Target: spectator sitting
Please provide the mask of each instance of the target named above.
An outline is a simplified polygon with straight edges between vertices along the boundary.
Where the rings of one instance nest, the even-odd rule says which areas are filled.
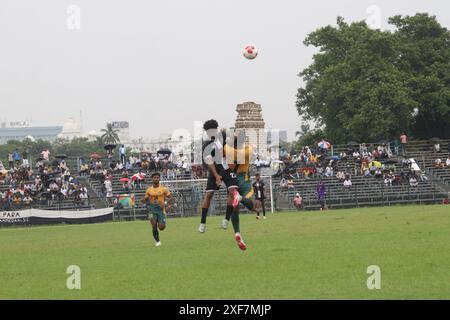
[[[380,168],[377,168],[375,172],[374,177],[378,179],[378,178],[382,178],[382,172]]]
[[[349,176],[348,175],[345,179],[343,184],[344,188],[348,190],[352,185],[352,183]]]
[[[449,167],[450,167],[450,154],[446,160],[446,166]]]
[[[280,182],[280,185],[281,189],[286,190],[288,188],[288,184],[286,179],[283,177]]]
[[[325,176],[328,177],[332,177],[333,175],[333,170],[331,166],[329,164],[326,168],[325,172]]]
[[[439,143],[435,143],[434,146],[434,152],[440,152],[440,144]]]
[[[79,197],[80,199],[80,203],[82,206],[86,206],[88,201],[88,195],[86,191],[84,190],[80,193]]]
[[[292,189],[295,188],[293,179],[289,179],[287,182],[288,189]]]
[[[338,171],[336,175],[336,177],[340,182],[341,180],[341,182],[345,180],[345,176],[344,172],[340,171]]]
[[[359,161],[361,158],[361,157],[360,153],[356,150],[355,150],[352,155],[355,160]]]
[[[409,180],[409,183],[411,187],[416,187],[418,186],[418,182],[416,178],[414,177],[416,176],[411,176]]]
[[[392,179],[390,175],[385,175],[384,180],[384,184],[387,188],[387,186],[392,186]]]
[[[293,201],[294,205],[298,210],[301,209],[303,204],[302,203],[302,198],[298,192],[294,197]]]
[[[440,169],[444,168],[445,166],[441,159],[439,158],[435,160],[435,162],[434,167]]]
[[[32,197],[28,194],[23,198],[22,202],[23,200],[24,205],[29,207],[29,205],[30,207],[33,201]]]
[[[375,173],[377,169],[377,168],[374,163],[372,163],[369,168],[371,174],[375,174]]]

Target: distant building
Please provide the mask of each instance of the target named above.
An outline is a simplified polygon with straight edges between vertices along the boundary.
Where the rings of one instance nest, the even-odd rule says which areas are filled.
[[[42,139],[42,140],[52,142],[56,140],[59,134],[61,134],[63,130],[63,126],[57,126],[35,127],[3,127],[3,125],[0,129],[0,144],[4,144],[11,140],[16,140],[21,141],[28,137],[29,139],[33,140],[33,139],[37,140]]]
[[[64,123],[62,132],[58,136],[58,138],[66,139],[69,140],[73,140],[71,139],[82,137],[81,126],[79,122],[75,121],[75,119],[71,118],[67,121],[69,122]]]
[[[253,146],[256,153],[264,158],[267,156],[267,135],[265,129],[265,123],[261,113],[262,109],[260,104],[257,104],[253,102],[245,102],[237,105],[236,110],[238,114],[235,123],[235,128],[238,129],[244,130],[246,137],[246,142]]]
[[[120,143],[124,144],[128,144],[131,142],[130,137],[129,126],[129,122],[125,121],[113,121],[112,123],[111,121],[112,127],[113,129],[118,130],[118,134],[120,141]]]

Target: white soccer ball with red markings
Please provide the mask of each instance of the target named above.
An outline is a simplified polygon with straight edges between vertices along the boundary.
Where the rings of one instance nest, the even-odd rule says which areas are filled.
[[[243,53],[244,57],[250,60],[254,59],[256,58],[258,54],[258,50],[257,49],[254,45],[250,44],[246,45]]]

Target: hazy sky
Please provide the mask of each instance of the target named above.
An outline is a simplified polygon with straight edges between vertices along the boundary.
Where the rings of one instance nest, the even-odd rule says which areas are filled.
[[[61,125],[71,117],[77,118],[82,109],[84,131],[102,129],[107,121],[118,120],[130,121],[131,136],[155,138],[161,133],[170,133],[178,127],[192,130],[194,121],[216,118],[222,126],[232,126],[236,117],[235,105],[245,101],[261,103],[267,126],[288,130],[290,139],[301,124],[295,108],[296,92],[301,83],[297,73],[310,64],[315,49],[305,47],[302,42],[307,34],[319,27],[335,23],[337,15],[342,15],[347,21],[364,20],[369,16],[367,9],[374,4],[380,8],[383,29],[387,27],[387,17],[397,14],[413,14],[417,12],[428,12],[436,16],[443,25],[450,28],[450,5],[445,0],[384,1],[288,0],[272,1],[260,0],[187,0],[165,1],[139,0],[116,1],[110,0],[1,0],[0,8],[0,119],[10,121],[32,120],[33,125]],[[242,57],[242,49],[246,43],[254,43],[259,49],[259,56],[251,62]],[[80,29],[69,29],[68,24],[75,26],[73,16],[66,11],[73,4],[80,8]]]

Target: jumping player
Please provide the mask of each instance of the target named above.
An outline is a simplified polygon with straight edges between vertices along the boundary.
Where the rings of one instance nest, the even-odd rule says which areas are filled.
[[[162,231],[166,228],[166,206],[168,202],[172,199],[171,193],[166,187],[160,186],[160,173],[153,173],[151,176],[152,181],[152,185],[147,190],[145,196],[141,201],[143,203],[147,203],[147,207],[149,211],[152,215],[150,219],[151,225],[152,223],[153,236],[156,242],[157,247],[161,246],[158,229]]]
[[[252,198],[253,198],[254,192],[250,178],[250,164],[253,151],[251,146],[245,144],[245,133],[241,130],[236,132],[232,143],[228,142],[224,147],[226,160],[229,167],[236,175],[237,185],[238,183],[239,200],[245,207],[251,211],[256,211],[259,217],[259,212]],[[222,223],[224,229],[227,229],[228,223],[230,216],[226,215]]]
[[[216,120],[212,119],[205,122],[203,128],[206,132],[210,140],[203,145],[203,159],[208,167],[208,176],[205,196],[202,207],[202,212],[201,223],[199,227],[199,232],[204,233],[206,226],[206,219],[211,200],[215,191],[219,190],[223,182],[227,188],[227,204],[226,215],[231,217],[235,233],[235,239],[238,245],[241,250],[246,250],[246,245],[242,239],[240,232],[238,213],[234,212],[239,203],[239,196],[235,174],[229,169],[224,159],[223,141],[225,141],[225,132],[218,132],[218,124]]]

